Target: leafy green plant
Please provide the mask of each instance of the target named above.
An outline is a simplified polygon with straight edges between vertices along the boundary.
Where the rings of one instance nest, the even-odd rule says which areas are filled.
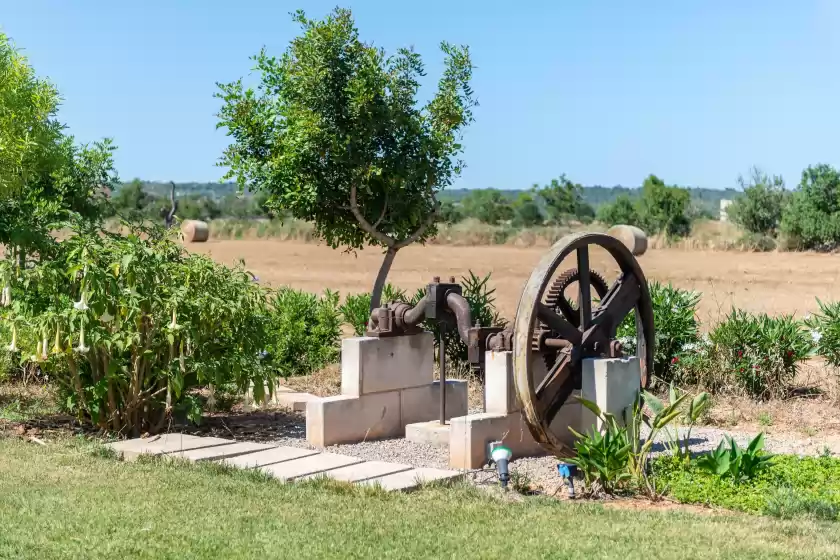
[[[567,460],[576,466],[583,477],[586,494],[596,494],[602,491],[607,494],[611,494],[624,487],[632,480],[630,465],[630,457],[633,447],[625,427],[620,426],[613,415],[597,410],[604,423],[604,434],[594,428],[584,436],[570,428],[576,439],[575,444],[576,456]],[[585,400],[580,401],[586,405]]]
[[[788,455],[778,455],[755,475],[752,479],[739,481],[729,476],[722,477],[699,467],[695,461],[688,463],[670,455],[662,455],[653,460],[652,475],[663,484],[668,485],[670,498],[685,503],[696,503],[729,508],[758,514],[769,513],[768,505],[783,489],[788,489],[798,496],[797,502],[821,502],[840,507],[840,462],[837,458]],[[802,504],[795,505],[801,512]]]
[[[713,329],[708,338],[698,345],[695,354],[680,360],[676,367],[678,376],[683,382],[698,384],[712,392],[728,391],[745,393],[756,398],[782,397],[788,393],[800,363],[812,353],[812,340],[802,322],[789,315],[770,317],[765,314],[755,315],[734,308],[725,319]]]
[[[658,380],[667,384],[674,380],[673,365],[680,361],[684,355],[690,354],[696,349],[699,338],[699,322],[695,313],[700,300],[700,293],[680,289],[668,284],[648,282],[654,314],[655,338],[654,373]],[[631,313],[624,318],[617,331],[617,337],[628,352],[636,352],[636,331],[635,314]]]
[[[685,393],[681,395],[674,395],[672,402],[666,405],[658,398],[647,392],[643,392],[631,409],[630,417],[626,419],[627,427],[621,426],[613,414],[602,411],[596,403],[581,397],[576,397],[578,401],[602,422],[603,436],[595,430],[584,436],[570,428],[577,439],[575,445],[580,462],[575,462],[579,468],[588,469],[592,473],[590,479],[606,492],[610,492],[627,481],[631,481],[652,497],[658,497],[662,490],[648,476],[648,468],[652,448],[660,433],[681,415],[680,407],[689,395]],[[641,439],[641,427],[644,422],[649,428],[648,437]],[[620,471],[614,467],[619,459],[626,461],[625,471]],[[643,403],[653,412],[652,416],[644,413]],[[619,445],[622,441],[627,443],[627,449]],[[581,460],[581,448],[586,452]]]
[[[274,295],[271,305],[271,342],[265,349],[272,368],[276,368],[281,376],[305,375],[322,368],[334,362],[338,355],[338,345],[341,321],[338,306],[338,293],[327,290],[321,298],[313,294],[289,288],[281,288]]]
[[[840,302],[825,303],[817,299],[820,312],[806,318],[805,323],[810,330],[816,353],[823,357],[829,364],[835,367],[840,367]]]
[[[814,166],[810,166],[803,171],[800,183],[783,209],[781,228],[787,247],[793,249],[832,250],[840,244],[840,171],[826,164],[821,164]]]
[[[191,390],[199,386],[232,383],[244,392],[250,381],[269,381],[275,374],[270,366],[257,358],[267,345],[271,322],[265,292],[242,267],[226,268],[208,257],[188,253],[161,228],[146,228],[126,224],[130,231],[126,237],[79,226],[38,265],[24,269],[6,261],[4,275],[11,301],[7,298],[1,313],[13,331],[11,348],[46,372],[62,393],[66,407],[105,430],[135,434],[162,430],[177,411],[197,421],[201,404]],[[17,339],[18,329],[36,333],[34,342]]]
[[[673,455],[680,458],[686,459],[690,457],[690,444],[691,432],[694,426],[708,409],[711,405],[711,398],[708,392],[701,392],[689,400],[688,393],[682,392],[671,383],[669,390],[669,403],[689,403],[677,418],[685,428],[685,435],[680,437],[678,428],[672,429],[666,426],[662,428],[667,438],[666,444]],[[644,403],[656,414],[662,413],[666,409],[666,405],[654,395],[646,394]]]
[[[699,467],[720,477],[730,477],[737,482],[753,479],[761,470],[767,468],[774,457],[763,452],[764,436],[763,432],[755,437],[748,445],[746,449],[741,449],[732,437],[727,436],[725,441],[721,441],[717,448],[698,458],[696,462]]]

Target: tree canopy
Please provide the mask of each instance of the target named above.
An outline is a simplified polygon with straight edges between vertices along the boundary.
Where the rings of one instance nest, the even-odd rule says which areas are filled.
[[[235,178],[241,187],[270,192],[269,205],[315,224],[316,234],[332,246],[357,249],[369,244],[387,247],[384,275],[396,250],[415,241],[422,241],[434,234],[438,206],[437,193],[449,185],[462,169],[460,133],[473,119],[471,108],[476,104],[470,84],[473,69],[468,49],[443,42],[444,70],[435,95],[422,107],[416,101],[425,69],[419,54],[406,47],[391,55],[360,39],[350,10],[337,8],[323,20],[308,19],[302,10],[293,15],[302,30],[279,59],[262,51],[254,58],[260,82],[256,88],[245,88],[241,80],[219,86],[218,97],[223,101],[218,126],[225,128],[233,140],[219,163],[230,168],[226,177]]]

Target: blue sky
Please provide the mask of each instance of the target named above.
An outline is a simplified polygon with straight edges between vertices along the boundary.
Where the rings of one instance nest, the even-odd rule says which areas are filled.
[[[637,185],[651,172],[672,184],[712,187],[735,186],[737,176],[755,165],[784,176],[789,187],[796,184],[804,166],[821,162],[840,165],[837,138],[840,121],[840,73],[836,72],[840,53],[840,0],[759,1],[689,0],[572,2],[564,1],[526,2],[427,0],[423,2],[348,0],[341,5],[352,9],[363,38],[389,50],[412,45],[424,56],[432,86],[441,67],[440,40],[470,45],[475,65],[474,85],[480,104],[464,139],[467,167],[455,187],[525,188],[565,173],[581,184]],[[216,128],[215,84],[249,74],[250,57],[263,46],[279,55],[298,30],[287,13],[302,6],[312,18],[324,16],[337,2],[245,0],[234,2],[188,0],[139,2],[0,0],[0,26],[24,51],[38,72],[54,80],[65,98],[60,116],[80,141],[112,136],[118,145],[117,164],[121,177],[184,181],[217,181],[225,171],[214,165],[228,141]]]

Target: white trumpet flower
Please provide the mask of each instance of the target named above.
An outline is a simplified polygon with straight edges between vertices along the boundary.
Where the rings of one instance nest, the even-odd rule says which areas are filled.
[[[16,326],[12,324],[12,338],[11,342],[7,348],[8,352],[17,352],[17,348],[16,344],[17,340],[17,333]]]
[[[3,289],[0,295],[0,306],[7,307],[11,305],[12,301],[11,291],[11,287],[7,284]]]
[[[78,345],[74,350],[80,353],[85,354],[91,349],[85,345],[85,339],[84,324],[82,324],[80,331],[80,340]]]
[[[179,326],[177,322],[176,312],[173,308],[172,315],[172,320],[170,324],[169,325],[169,329],[174,330],[178,330]]]
[[[103,323],[107,324],[114,320],[114,317],[108,313],[107,309],[100,317],[100,321]]]
[[[89,309],[89,308],[86,302],[86,294],[83,292],[79,301],[74,303],[74,308],[79,311],[85,311]]]
[[[48,341],[46,336],[44,336],[41,343],[41,359],[44,360],[48,359],[49,356],[48,351]]]
[[[60,340],[60,327],[56,327],[56,333],[55,338],[54,345],[52,349],[52,353],[55,354],[61,353]]]

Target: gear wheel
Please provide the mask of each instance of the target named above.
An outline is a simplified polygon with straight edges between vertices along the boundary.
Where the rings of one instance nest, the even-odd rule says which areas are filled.
[[[579,318],[575,315],[569,316],[568,309],[575,309],[565,298],[564,291],[579,280],[580,275],[578,268],[570,268],[556,278],[549,288],[545,300],[545,305],[562,315],[577,328],[579,324]],[[602,275],[590,269],[590,284],[600,300],[605,296],[609,288],[608,283]],[[556,361],[558,352],[554,351],[543,351],[543,358],[547,368],[550,369]],[[539,328],[535,333],[533,342],[535,350],[539,350],[539,331],[548,328],[541,322]]]

